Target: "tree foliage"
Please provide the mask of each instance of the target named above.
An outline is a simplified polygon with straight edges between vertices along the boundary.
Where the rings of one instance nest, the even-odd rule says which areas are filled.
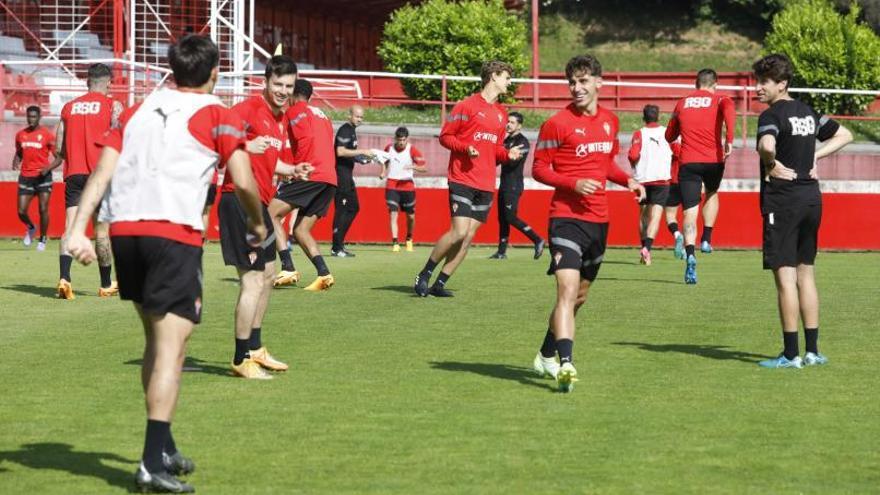
[[[526,55],[526,24],[520,17],[506,10],[501,0],[468,0],[462,1],[431,0],[415,6],[408,4],[394,12],[386,24],[378,52],[388,70],[403,73],[461,75],[479,75],[482,62],[489,60],[501,60],[511,64],[519,76],[528,66]],[[441,81],[405,79],[402,84],[406,93],[412,99],[440,100],[441,96]],[[480,82],[448,81],[447,99],[458,100],[480,89]]]
[[[793,62],[796,74],[793,86],[828,88],[877,89],[880,85],[880,38],[866,25],[858,21],[860,12],[859,4],[853,4],[846,15],[839,14],[829,0],[795,0],[787,4],[784,10],[773,18],[772,28],[765,41],[765,53],[785,53]],[[874,100],[874,96],[864,96],[825,94],[804,94],[798,96],[818,110],[828,113],[843,114],[860,113]]]

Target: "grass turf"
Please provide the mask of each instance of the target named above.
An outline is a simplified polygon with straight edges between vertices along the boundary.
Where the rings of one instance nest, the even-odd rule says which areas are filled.
[[[275,291],[264,326],[264,339],[274,354],[292,365],[291,371],[265,383],[230,378],[227,372],[233,346],[231,325],[237,285],[233,270],[223,266],[218,244],[210,244],[205,255],[204,321],[191,340],[188,365],[202,369],[186,373],[174,431],[178,446],[197,460],[198,470],[189,478],[201,493],[781,493],[869,493],[880,487],[879,402],[875,367],[878,253],[821,253],[816,267],[823,304],[821,346],[832,362],[825,367],[796,370],[760,370],[754,362],[776,354],[781,347],[772,281],[756,252],[719,252],[699,257],[699,286],[682,285],[683,266],[667,251],[656,251],[653,267],[639,266],[636,250],[610,250],[593,293],[579,317],[575,357],[581,380],[571,395],[556,394],[552,381],[534,377],[529,366],[543,337],[554,296],[553,279],[544,275],[548,258],[532,262],[529,249],[512,250],[509,261],[489,261],[490,248],[476,248],[450,283],[455,299],[413,298],[410,283],[429,251],[393,254],[379,246],[355,246],[356,259],[327,258],[338,283],[328,294],[313,294],[294,288]],[[56,244],[41,254],[4,240],[0,249],[0,306],[5,354],[1,362],[0,492],[7,493],[123,493],[133,487],[132,475],[141,452],[144,415],[139,380],[141,329],[129,303],[95,298],[98,276],[95,267],[73,267],[77,301],[55,301]],[[307,283],[315,273],[299,255],[296,259]]]

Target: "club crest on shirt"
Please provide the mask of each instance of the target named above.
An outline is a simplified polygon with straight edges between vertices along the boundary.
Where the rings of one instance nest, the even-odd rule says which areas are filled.
[[[610,135],[611,128],[609,123],[605,122],[604,124],[603,122],[603,128],[607,135],[611,136]]]
[[[43,137],[42,135],[37,135],[37,139],[38,141],[42,141]]]

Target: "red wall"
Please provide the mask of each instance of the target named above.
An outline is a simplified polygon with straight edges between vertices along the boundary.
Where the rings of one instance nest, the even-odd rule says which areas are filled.
[[[864,194],[825,194],[823,220],[820,232],[820,247],[836,249],[880,249],[880,216],[872,214],[880,209],[880,195]],[[718,247],[736,247],[759,248],[761,244],[761,218],[758,212],[758,193],[720,193],[721,208],[712,243]],[[390,242],[390,233],[383,188],[359,188],[361,211],[347,236],[350,242]],[[420,189],[417,194],[417,208],[415,241],[433,243],[449,226],[447,191],[443,189]],[[637,230],[637,206],[628,192],[612,191],[609,195],[612,218],[608,244],[634,246],[639,244]],[[519,208],[520,216],[538,232],[547,235],[547,214],[551,190],[529,190],[524,193]],[[13,237],[22,235],[24,230],[17,217],[14,205],[17,191],[15,182],[0,182],[0,200],[4,206],[0,215],[0,236]],[[63,225],[63,184],[58,183],[52,193],[50,233],[54,238],[60,236]],[[489,221],[477,234],[476,242],[490,244],[497,243],[497,214],[493,205]],[[327,241],[331,238],[332,208],[331,213],[317,224],[315,234],[319,240]],[[657,245],[668,246],[672,238],[663,227],[657,237]],[[216,207],[208,235],[213,239],[217,238]],[[528,240],[514,229],[511,242],[526,244]],[[36,201],[33,201],[31,215],[32,220],[37,221]],[[401,214],[400,219],[401,237],[406,227]]]

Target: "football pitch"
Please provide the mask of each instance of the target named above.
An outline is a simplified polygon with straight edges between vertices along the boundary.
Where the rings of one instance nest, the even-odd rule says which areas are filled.
[[[506,261],[487,260],[490,248],[474,248],[448,286],[456,294],[452,299],[415,298],[411,285],[430,248],[418,245],[415,253],[392,253],[383,246],[354,246],[356,259],[327,258],[337,284],[330,292],[314,294],[294,287],[275,291],[263,329],[264,343],[292,369],[268,382],[237,380],[228,373],[233,347],[232,317],[238,289],[234,270],[223,265],[218,244],[208,244],[204,258],[204,314],[190,344],[174,432],[178,447],[197,462],[197,471],[187,478],[201,494],[319,493],[370,494],[719,493],[880,493],[880,381],[877,377],[880,253],[820,253],[816,274],[822,303],[820,348],[830,359],[828,366],[791,370],[761,370],[755,363],[781,351],[773,281],[755,251],[720,251],[699,257],[697,287],[682,284],[683,266],[669,251],[655,251],[653,267],[638,266],[636,249],[611,249],[578,321],[574,356],[580,379],[572,394],[557,394],[554,381],[537,377],[531,369],[555,295],[554,279],[545,275],[548,257],[533,262],[530,250],[514,249]],[[129,303],[96,297],[97,267],[73,267],[76,301],[56,301],[57,243],[40,253],[4,239],[0,244],[0,350],[0,493],[124,493],[134,489],[133,476],[142,448],[145,419],[139,376],[142,330]],[[294,258],[307,284],[316,274],[298,250]]]

